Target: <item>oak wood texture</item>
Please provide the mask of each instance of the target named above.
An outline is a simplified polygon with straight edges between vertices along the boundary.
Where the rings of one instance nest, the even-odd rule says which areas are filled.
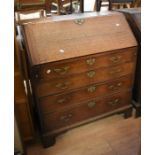
[[[39,103],[41,108],[42,113],[46,114],[47,113],[55,111],[58,109],[60,109],[59,110],[69,106],[75,105],[80,102],[94,98],[99,96],[103,96],[105,94],[107,95],[112,93],[116,91],[128,90],[132,89],[130,88],[133,82],[132,75],[129,75],[116,80],[114,80],[99,84],[90,85],[87,87],[86,87],[79,89],[73,91],[65,92],[61,94],[52,95],[43,97],[39,99]]]
[[[129,105],[130,103],[131,93],[117,93],[119,94],[115,94],[106,98],[100,98],[88,101],[81,104],[75,106],[71,108],[69,108],[60,112],[50,113],[45,115],[44,118],[45,130],[48,131],[54,130],[63,127],[79,122],[86,119],[91,118],[110,111],[117,109],[125,105]]]
[[[101,68],[83,73],[64,78],[55,79],[51,81],[45,82],[40,82],[35,84],[35,91],[37,95],[37,96],[41,97],[46,96],[52,94],[63,92],[69,90],[78,89],[76,88],[82,87],[101,82],[114,79],[114,78],[118,78],[121,76],[134,73],[133,72],[135,67],[135,63],[131,62],[129,63],[124,64],[109,68]]]
[[[135,102],[133,102],[133,104],[136,109],[136,115],[134,116],[139,117],[141,114],[141,8],[134,8],[130,9],[125,9],[117,10],[124,13],[131,27],[138,42],[139,46],[138,48],[137,59],[136,72],[134,85],[133,92],[133,98]]]
[[[130,48],[117,50],[107,53],[102,54],[97,54],[83,57],[60,61],[53,63],[42,64],[39,68],[35,69],[35,67],[34,66],[34,70],[36,70],[36,74],[31,73],[33,74],[31,75],[35,77],[33,78],[36,80],[46,81],[50,79],[68,76],[79,73],[102,67],[108,67],[127,62],[134,60],[137,53],[137,48],[133,47],[135,48]]]
[[[44,149],[39,141],[35,143],[28,146],[27,149],[28,155],[35,155],[33,154],[42,155],[69,155],[67,154],[76,155],[111,155],[141,155],[139,154],[140,146],[140,125],[141,121],[139,117],[138,119],[132,118],[134,117],[124,120],[121,115],[115,115],[110,117],[93,122],[83,126],[78,127],[58,136],[56,145],[47,149]]]
[[[99,53],[119,49],[126,48],[137,45],[136,41],[132,34],[128,24],[122,14],[110,12],[105,14],[103,13],[94,13],[90,14],[88,13],[84,15],[82,14],[78,16],[74,15],[68,15],[63,18],[59,17],[52,18],[47,20],[43,20],[42,22],[36,22],[24,25],[25,35],[26,33],[27,42],[29,50],[29,58],[32,65],[42,64],[44,63],[57,61],[82,56]],[[81,18],[85,21],[80,25],[75,23],[78,18]],[[54,28],[57,27],[57,30]]]
[[[43,9],[47,11],[48,12],[50,12],[51,8],[51,0],[15,0],[15,11],[23,11],[34,10]]]
[[[15,113],[19,126],[21,133],[22,138],[24,142],[27,142],[33,139],[34,139],[34,129],[32,121],[32,115],[31,117],[29,102],[27,94],[26,96],[23,80],[23,76],[22,76],[20,68],[21,66],[19,68],[20,60],[20,55],[18,46],[16,38],[16,35],[15,38],[15,55],[14,72],[14,81],[15,89],[14,87],[15,101],[14,105],[15,109]]]
[[[47,147],[54,143],[55,136],[67,130],[110,115],[119,112],[124,112],[126,118],[130,117],[132,113],[131,96],[131,92],[133,81],[137,55],[137,43],[127,22],[122,14],[113,12],[106,12],[104,13],[94,13],[75,15],[32,21],[29,23],[23,24],[23,30],[29,65],[29,71],[34,96],[35,94],[37,112],[39,117],[42,138],[45,147]],[[62,106],[56,105],[64,102],[67,97],[66,105]],[[96,94],[92,95],[88,94],[96,91]],[[67,27],[70,31],[66,31]],[[50,136],[53,140],[50,141]]]

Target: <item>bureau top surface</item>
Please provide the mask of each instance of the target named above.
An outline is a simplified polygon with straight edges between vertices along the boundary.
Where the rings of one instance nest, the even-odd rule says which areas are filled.
[[[114,12],[101,12],[99,13],[87,13],[75,15],[69,15],[54,17],[36,21],[32,21],[23,25],[27,47],[28,56],[31,64],[33,65],[37,65],[46,63],[51,62],[83,56],[119,49],[131,47],[138,45],[135,39],[123,14]]]

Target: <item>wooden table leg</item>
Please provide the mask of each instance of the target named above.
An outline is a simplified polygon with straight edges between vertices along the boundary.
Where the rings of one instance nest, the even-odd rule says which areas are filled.
[[[83,14],[84,10],[84,0],[80,0],[80,10]]]

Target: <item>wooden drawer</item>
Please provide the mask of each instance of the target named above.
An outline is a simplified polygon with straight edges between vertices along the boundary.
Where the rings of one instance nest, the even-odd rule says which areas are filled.
[[[110,52],[107,54],[100,54],[92,55],[84,57],[73,59],[51,63],[46,64],[42,65],[41,66],[38,70],[36,74],[33,74],[33,76],[40,80],[44,80],[45,81],[50,79],[62,77],[69,76],[73,74],[84,72],[89,70],[96,69],[102,67],[109,67],[114,65],[119,64],[126,62],[129,62],[135,60],[137,52],[137,47],[133,47],[133,48],[122,49],[111,52]]]
[[[115,79],[122,76],[126,75],[131,74],[134,72],[135,64],[134,62],[129,62],[131,63],[127,63],[108,68],[101,68],[96,70],[92,70],[81,74],[79,74],[72,76],[66,78],[56,79],[53,80],[48,82],[44,82],[36,83],[36,95],[39,97],[45,96],[56,93],[64,92],[64,91],[78,88],[92,84],[93,84],[109,80]]]
[[[130,104],[131,100],[131,93],[129,92],[122,92],[120,93],[114,94],[111,96],[104,98],[99,98],[95,100],[90,100],[90,101],[77,106],[71,109],[66,110],[59,113],[58,112],[49,114],[44,116],[44,126],[47,131],[52,129],[53,130],[70,125],[74,123],[76,123],[92,117],[103,114],[106,112],[108,112],[124,106]]]
[[[77,103],[88,100],[88,99],[95,98],[100,96],[104,96],[114,92],[115,91],[127,90],[131,89],[133,79],[132,75],[130,75],[118,79],[116,80],[111,81],[99,84],[90,85],[90,86],[80,89],[66,93],[54,95],[49,96],[40,98],[39,101],[40,108],[43,114],[59,110],[68,106],[74,105]]]

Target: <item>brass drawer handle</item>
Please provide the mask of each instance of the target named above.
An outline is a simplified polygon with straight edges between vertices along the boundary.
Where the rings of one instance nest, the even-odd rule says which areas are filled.
[[[63,99],[60,99],[56,102],[60,104],[61,104],[65,102],[66,100],[66,98],[61,98]]]
[[[91,71],[87,73],[87,75],[89,78],[93,78],[95,75],[96,74],[95,71]]]
[[[57,87],[55,88],[66,89],[69,87],[70,83],[71,82],[66,82],[64,83],[59,83],[55,86]]]
[[[61,75],[63,75],[67,73],[70,68],[69,66],[64,66],[66,67],[59,68],[55,68],[53,69],[54,71],[55,72]]]
[[[95,91],[96,90],[96,86],[91,86],[89,87],[88,87],[87,91],[91,93]]]
[[[60,121],[67,122],[73,117],[73,114],[69,113],[69,114],[61,116],[60,119]]]
[[[114,63],[119,63],[117,62],[121,61],[121,56],[114,56],[109,59]]]
[[[95,58],[91,58],[86,60],[87,65],[91,66],[95,64],[96,59]]]
[[[118,88],[122,86],[122,82],[120,82],[115,85],[111,85],[107,87],[111,90],[113,90],[120,89]]]
[[[75,22],[76,24],[81,25],[86,21],[83,19],[76,19]]]
[[[114,100],[109,102],[110,105],[114,106],[120,104],[120,100],[117,98]]]
[[[111,90],[114,90],[115,88],[115,86],[113,85],[111,85],[107,87]]]
[[[92,108],[96,106],[96,102],[92,101],[87,104],[89,108]]]
[[[117,74],[123,71],[122,70],[120,67],[119,69],[115,69],[111,71],[110,70],[110,74],[115,75],[113,74]]]

